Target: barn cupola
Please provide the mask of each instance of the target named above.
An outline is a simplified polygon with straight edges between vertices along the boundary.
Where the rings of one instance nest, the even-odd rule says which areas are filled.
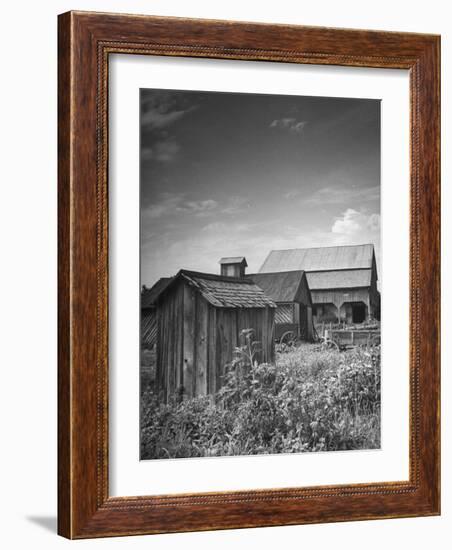
[[[248,265],[245,257],[225,257],[220,260],[221,270],[221,276],[240,278],[245,277],[245,269]]]

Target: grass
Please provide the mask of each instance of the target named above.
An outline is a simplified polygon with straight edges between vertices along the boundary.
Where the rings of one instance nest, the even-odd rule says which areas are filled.
[[[141,427],[141,459],[266,454],[380,448],[380,350],[376,347],[368,350],[359,348],[350,351],[324,350],[313,344],[304,344],[297,347],[278,352],[275,364],[255,364],[245,344],[240,350],[237,359],[227,368],[223,387],[216,395],[183,400],[175,398],[168,404],[160,404],[154,390],[152,365],[142,370]]]

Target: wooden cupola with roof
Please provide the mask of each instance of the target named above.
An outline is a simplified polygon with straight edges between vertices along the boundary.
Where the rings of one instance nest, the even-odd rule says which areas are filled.
[[[225,257],[220,259],[221,273],[222,276],[241,278],[245,277],[245,271],[248,266],[247,262],[245,257]]]

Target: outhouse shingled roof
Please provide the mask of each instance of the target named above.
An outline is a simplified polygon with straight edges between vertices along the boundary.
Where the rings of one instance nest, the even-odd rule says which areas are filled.
[[[182,270],[176,275],[175,279],[182,277],[193,287],[197,289],[206,300],[212,305],[216,307],[249,308],[276,307],[275,303],[265,294],[263,290],[250,279],[236,278],[190,271]]]

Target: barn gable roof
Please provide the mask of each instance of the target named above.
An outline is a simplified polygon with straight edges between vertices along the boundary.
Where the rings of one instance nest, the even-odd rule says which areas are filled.
[[[299,270],[297,271],[292,271],[272,273],[262,273],[246,275],[251,279],[264,291],[267,296],[277,303],[291,302],[298,301],[303,301],[303,295],[308,306],[311,302],[309,289],[304,271]],[[301,288],[305,284],[305,289]]]
[[[151,288],[143,290],[141,297],[141,308],[144,309],[154,307],[159,296],[166,288],[169,284],[173,278],[173,277],[160,278]]]
[[[267,273],[297,270],[303,270],[307,272],[330,270],[363,269],[371,269],[374,256],[374,248],[373,244],[366,244],[362,245],[357,245],[311,248],[282,250],[274,250],[269,253],[260,270],[260,273]]]
[[[174,278],[174,281],[183,279],[191,286],[197,289],[206,300],[212,305],[216,307],[243,308],[249,308],[276,307],[275,303],[266,295],[262,289],[249,279],[228,277],[184,270],[180,270]]]
[[[359,288],[371,286],[372,269],[357,269],[353,270],[349,270],[345,270],[312,272],[306,274],[310,290],[320,290],[348,288]]]

